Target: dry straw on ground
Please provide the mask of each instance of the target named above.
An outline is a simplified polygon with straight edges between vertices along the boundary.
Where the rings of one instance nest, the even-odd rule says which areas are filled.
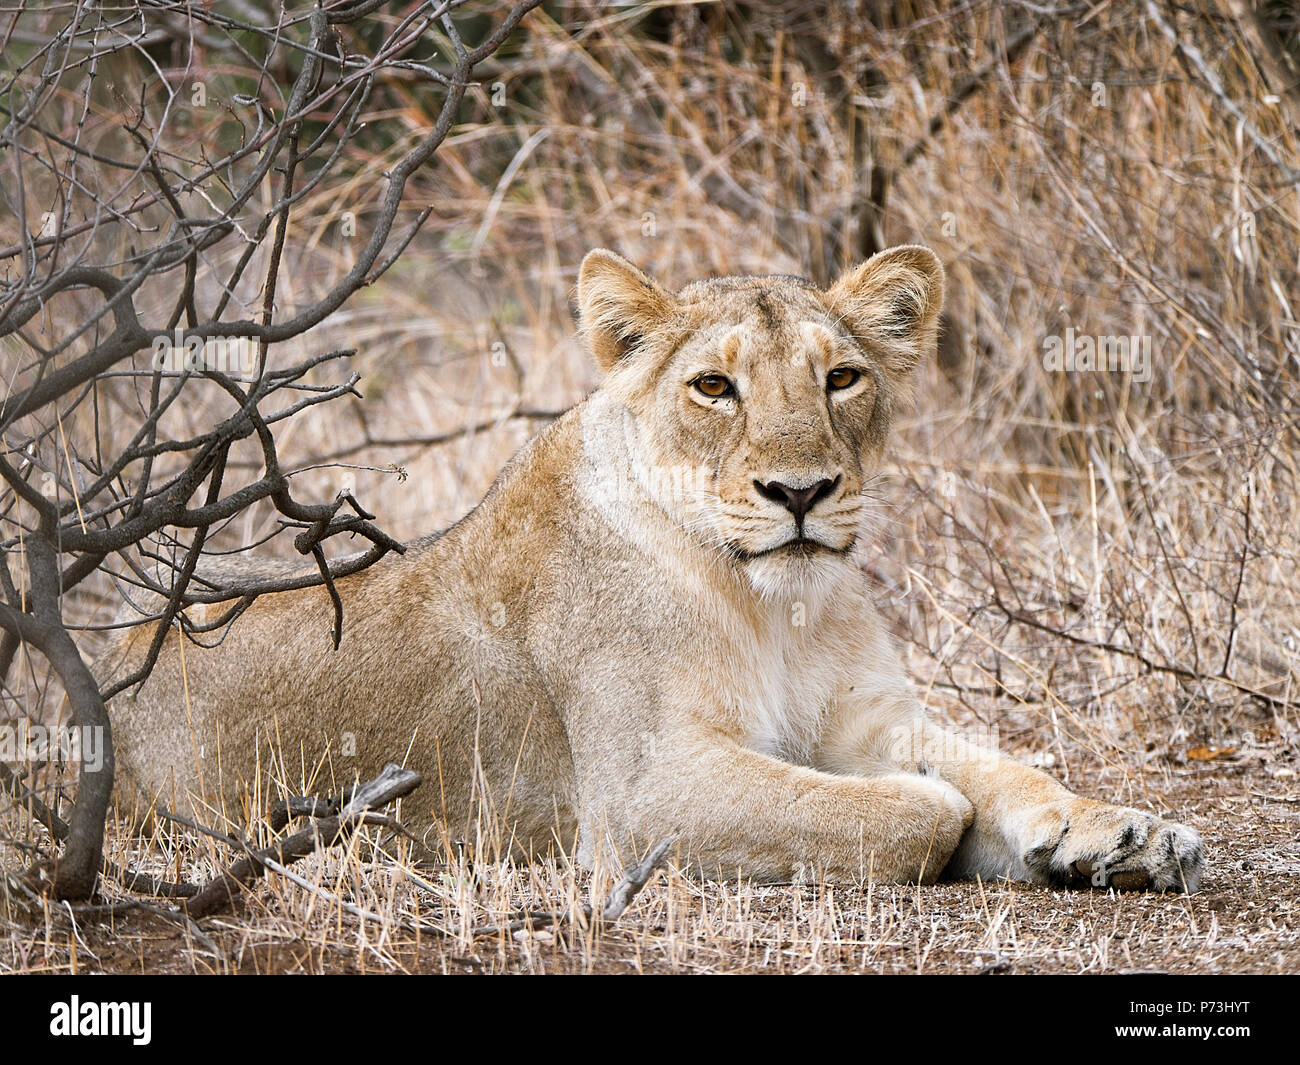
[[[874,242],[930,244],[950,272],[949,314],[939,358],[921,371],[915,411],[901,424],[879,494],[884,530],[870,566],[920,689],[935,708],[1091,795],[1112,797],[1190,822],[1206,836],[1210,867],[1204,892],[1191,898],[1056,892],[1006,884],[908,888],[810,883],[775,887],[699,884],[671,872],[649,884],[614,927],[587,922],[474,937],[518,911],[579,912],[619,871],[581,872],[566,860],[529,868],[467,862],[451,840],[436,843],[434,860],[378,829],[294,868],[305,883],[272,874],[237,912],[193,923],[151,915],[1,914],[0,967],[7,970],[862,971],[1295,971],[1299,954],[1292,905],[1296,867],[1300,505],[1295,454],[1300,353],[1300,93],[1289,52],[1263,49],[1251,3],[1129,1],[1094,5],[965,4],[548,6],[528,18],[517,51],[495,62],[503,102],[486,87],[409,196],[435,215],[392,274],[312,335],[315,346],[354,345],[366,400],[303,418],[280,447],[305,487],[328,494],[347,478],[399,538],[442,527],[470,508],[517,445],[596,383],[573,334],[569,295],[584,250],[611,245],[673,286],[710,273],[787,272],[824,277]],[[336,219],[373,203],[386,157],[377,149],[295,215],[281,297],[291,306],[345,271],[354,249]],[[203,880],[232,857],[224,845],[171,828],[142,843],[113,835],[112,858],[158,875]],[[1048,337],[1149,337],[1150,375],[1045,369]],[[395,152],[429,122],[419,95],[384,100]],[[24,713],[47,715],[53,696],[35,665],[20,663],[9,683]],[[41,832],[11,807],[4,815],[0,863],[18,864]],[[102,622],[116,607],[109,584],[80,594],[79,613]],[[880,211],[863,210],[861,191],[872,174],[889,177]],[[255,516],[229,534],[245,543],[274,529]],[[285,787],[301,788],[305,769],[286,754]]]

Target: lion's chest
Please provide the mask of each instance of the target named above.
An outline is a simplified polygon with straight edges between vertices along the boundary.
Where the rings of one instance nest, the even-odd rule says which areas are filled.
[[[784,633],[778,626],[751,633],[737,642],[736,653],[725,684],[724,705],[735,716],[748,747],[763,754],[797,764],[811,764],[837,689],[836,671],[827,662],[826,653],[817,640],[796,629]]]

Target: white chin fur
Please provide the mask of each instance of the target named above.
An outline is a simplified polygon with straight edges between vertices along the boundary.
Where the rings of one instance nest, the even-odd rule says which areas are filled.
[[[808,556],[778,554],[762,556],[744,563],[744,572],[751,585],[762,599],[770,601],[803,602],[813,609],[826,598],[847,572],[855,567],[848,556],[823,552]]]

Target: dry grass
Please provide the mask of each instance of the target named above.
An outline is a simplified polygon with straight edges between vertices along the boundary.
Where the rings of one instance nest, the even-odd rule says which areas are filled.
[[[603,899],[611,878],[558,860],[527,867],[480,863],[470,867],[454,851],[438,866],[413,862],[407,849],[369,835],[347,849],[295,865],[303,885],[272,874],[234,912],[189,923],[136,910],[120,916],[10,913],[0,961],[7,971],[216,973],[287,972],[838,972],[935,973],[1294,972],[1300,960],[1300,930],[1294,918],[1295,791],[1261,793],[1269,778],[1256,767],[1182,773],[1158,785],[1174,811],[1214,839],[1212,874],[1204,891],[1189,897],[1046,890],[1013,883],[947,884],[925,888],[872,884],[702,884],[670,870],[646,887],[616,925],[575,924],[477,936],[474,931],[508,922],[518,910],[570,912],[588,898]],[[178,836],[128,848],[118,836],[115,857],[131,857],[160,876],[181,868],[194,877],[214,873],[223,849]],[[1105,773],[1095,783],[1104,790],[1123,789],[1120,774]],[[110,883],[105,900],[126,897]]]
[[[301,484],[328,498],[347,477],[387,530],[403,538],[445,525],[470,508],[517,445],[544,422],[511,414],[563,409],[596,383],[573,336],[569,297],[582,252],[610,245],[674,285],[713,272],[831,272],[848,254],[836,244],[864,154],[835,71],[857,71],[853,94],[869,121],[868,161],[898,172],[880,222],[886,243],[928,243],[949,268],[949,323],[940,358],[921,371],[916,412],[901,424],[881,495],[890,509],[872,571],[927,701],[960,723],[995,730],[1007,751],[1046,766],[1078,790],[1173,814],[1206,834],[1210,864],[1205,892],[1191,899],[1050,892],[1013,885],[755,887],[695,884],[672,873],[648,887],[616,928],[548,931],[483,941],[468,934],[519,909],[566,909],[608,884],[568,865],[467,867],[454,849],[422,872],[402,846],[358,847],[299,866],[313,890],[272,875],[237,914],[189,927],[140,913],[103,924],[7,914],[0,969],[677,971],[934,971],[1295,970],[1296,772],[1300,518],[1295,455],[1300,346],[1298,97],[1266,82],[1237,23],[1209,4],[1197,19],[1160,10],[1219,80],[1214,87],[1133,0],[1053,22],[1007,65],[998,58],[1028,13],[1013,6],[904,3],[866,18],[776,5],[786,16],[722,5],[598,9],[581,3],[533,13],[518,54],[502,61],[505,108],[482,96],[412,193],[412,209],[432,202],[435,218],[391,275],[312,337],[317,349],[356,345],[366,402],[307,413],[280,442],[287,464],[354,463],[303,472]],[[322,192],[295,217],[282,292],[286,309],[348,268],[351,245],[334,222],[375,199],[384,157],[355,157],[355,178]],[[1152,377],[1044,369],[1044,339],[1074,333],[1150,337]],[[117,856],[196,880],[230,857],[210,841],[158,838],[145,845],[114,835]],[[34,663],[13,684],[29,714],[48,713],[54,694]],[[985,79],[932,137],[926,127],[968,75],[985,70]],[[388,100],[389,121],[413,134],[428,117],[417,96]],[[0,865],[13,861],[34,830],[11,810]],[[76,604],[87,619],[105,619],[115,604],[107,582]],[[245,543],[274,528],[258,514],[224,534]],[[441,445],[362,443],[419,439],[484,424]],[[828,66],[808,49],[820,35],[840,58]],[[197,402],[177,414],[199,423],[213,412]],[[403,927],[406,920],[436,924],[445,936]]]

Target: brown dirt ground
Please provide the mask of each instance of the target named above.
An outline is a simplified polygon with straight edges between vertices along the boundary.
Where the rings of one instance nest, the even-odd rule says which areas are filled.
[[[10,946],[26,940],[25,964],[5,964],[11,971],[313,973],[331,972],[576,973],[686,972],[1061,973],[1148,972],[1187,973],[1292,973],[1300,971],[1300,920],[1296,911],[1300,793],[1291,752],[1266,764],[1210,761],[1160,773],[1161,811],[1196,826],[1205,836],[1210,865],[1201,890],[1193,896],[1050,890],[1019,884],[948,883],[932,887],[749,886],[697,884],[673,874],[654,879],[619,922],[600,933],[574,927],[468,940],[388,931],[387,936],[345,914],[294,922],[274,917],[254,896],[237,911],[186,925],[139,911],[107,921],[82,919],[75,938],[66,934],[67,920],[9,922]],[[407,912],[434,921],[447,916],[445,908],[417,905]]]

